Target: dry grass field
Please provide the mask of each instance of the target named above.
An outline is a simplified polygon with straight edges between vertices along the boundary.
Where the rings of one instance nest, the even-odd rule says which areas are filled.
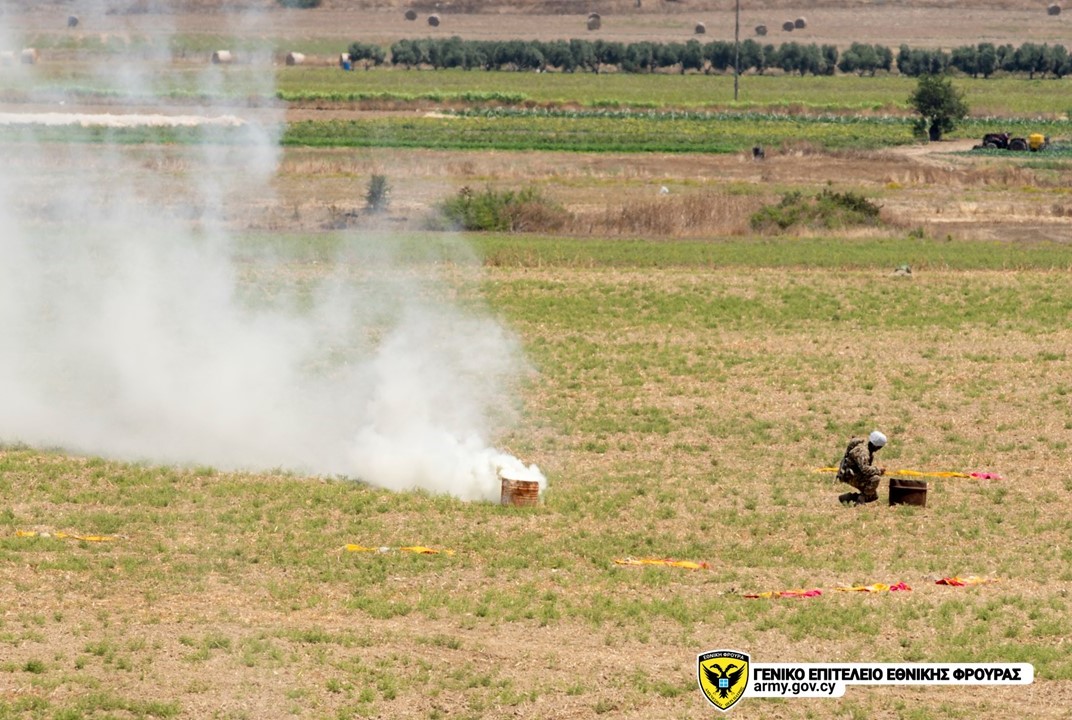
[[[387,44],[406,37],[458,35],[468,39],[524,38],[542,40],[577,37],[633,42],[640,40],[683,41],[692,38],[696,21],[706,23],[705,39],[733,38],[735,14],[733,2],[649,0],[636,9],[634,0],[611,0],[580,3],[499,2],[441,3],[324,1],[318,9],[285,11],[272,1],[223,3],[218,0],[168,1],[106,0],[100,4],[86,4],[76,32],[140,32],[220,34],[224,28],[241,36],[243,23],[227,24],[227,18],[237,16],[235,9],[253,8],[264,13],[255,24],[246,24],[247,31],[297,40],[305,37],[334,38]],[[1041,0],[1009,0],[977,3],[892,1],[881,3],[850,0],[843,2],[742,2],[740,19],[742,38],[753,37],[756,25],[764,24],[770,29],[765,42],[802,42],[845,46],[853,41],[919,47],[943,47],[972,42],[1067,42],[1069,15],[1048,16]],[[11,1],[8,19],[13,27],[62,32],[70,12],[81,13],[80,3]],[[589,12],[599,12],[603,18],[599,32],[589,32],[584,23]],[[808,27],[788,33],[781,30],[783,22],[805,17]],[[441,15],[442,23],[434,29],[425,22],[432,11]],[[410,7],[417,9],[420,17],[409,23],[402,15]]]
[[[204,218],[207,186],[223,195],[222,228],[249,241],[279,244],[278,263],[239,262],[238,281],[268,296],[327,280],[358,284],[396,273],[431,277],[443,303],[482,309],[518,335],[529,369],[504,391],[522,412],[493,442],[545,471],[550,487],[538,508],[512,508],[280,469],[230,473],[203,463],[128,462],[0,439],[0,720],[347,718],[700,719],[720,715],[696,689],[696,654],[715,648],[743,649],[756,662],[1031,662],[1037,681],[1022,687],[849,687],[843,699],[743,700],[730,717],[804,719],[1069,718],[1072,706],[1071,404],[1070,179],[1068,168],[965,155],[968,141],[887,150],[825,152],[807,145],[774,148],[761,163],[747,155],[615,154],[287,148],[265,187],[243,184],[240,157],[223,164],[186,148],[6,144],[0,232],[26,212],[46,249],[79,227],[62,213],[59,186],[93,209],[131,191],[144,206],[137,218]],[[938,45],[973,42],[1065,42],[1067,14],[1047,18],[1044,3],[889,3],[751,3],[743,26],[807,15],[802,41]],[[474,38],[579,36],[588,9],[604,12],[603,38],[686,39],[695,19],[726,37],[731,2],[608,2],[553,15],[562,3],[452,5],[436,32]],[[494,263],[469,254],[465,237],[422,231],[434,206],[463,187],[511,189],[534,186],[572,214],[560,237],[523,237]],[[933,479],[926,508],[887,507],[885,481],[875,506],[841,508],[831,477],[812,470],[836,461],[848,437],[877,427],[891,436],[880,456],[890,468],[996,472],[1004,480]],[[43,32],[75,10],[85,32],[222,33],[215,4],[109,2],[115,13],[94,17],[76,3],[8,3],[0,19],[13,32]],[[860,192],[882,205],[882,228],[753,237],[750,215],[791,190]],[[327,0],[318,11],[269,11],[255,29],[266,36],[388,41],[414,35],[398,3]],[[401,270],[345,254],[346,243],[446,247],[444,258]],[[328,232],[361,212],[370,175],[383,173],[392,184],[389,212]],[[669,557],[709,563],[704,570],[614,565],[624,557]],[[772,600],[743,597],[744,593],[821,587],[821,598]],[[453,553],[348,552],[347,543],[376,547],[429,546]],[[836,586],[909,583],[911,593],[834,592]],[[999,582],[958,589],[934,584],[948,575],[982,575]],[[33,329],[1,330],[0,343],[33,345]],[[890,274],[901,261],[914,265],[912,278]],[[18,299],[0,287],[0,312]]]

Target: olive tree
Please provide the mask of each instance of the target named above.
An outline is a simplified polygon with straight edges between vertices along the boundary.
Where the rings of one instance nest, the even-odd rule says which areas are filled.
[[[908,100],[909,105],[921,115],[916,126],[921,135],[925,131],[930,141],[941,141],[942,134],[953,129],[957,121],[964,119],[969,112],[969,108],[963,97],[963,93],[954,87],[948,76],[927,74],[919,77],[917,87]]]

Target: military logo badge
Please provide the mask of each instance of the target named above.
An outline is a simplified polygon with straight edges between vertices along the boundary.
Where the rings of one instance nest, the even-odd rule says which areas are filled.
[[[709,702],[721,711],[728,711],[743,695],[749,682],[749,655],[732,650],[714,650],[697,655],[697,676],[700,689]]]

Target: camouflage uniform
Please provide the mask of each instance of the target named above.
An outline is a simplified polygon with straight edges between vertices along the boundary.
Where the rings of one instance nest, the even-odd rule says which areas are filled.
[[[867,438],[853,438],[849,443],[839,466],[836,479],[847,484],[860,491],[860,502],[871,502],[878,499],[877,491],[882,473],[882,468],[873,464],[873,454],[870,450]]]

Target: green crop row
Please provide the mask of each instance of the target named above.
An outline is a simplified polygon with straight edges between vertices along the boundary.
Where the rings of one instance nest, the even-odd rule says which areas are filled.
[[[810,114],[806,115],[771,112],[748,111],[744,112],[715,112],[682,110],[626,109],[505,108],[491,107],[453,111],[453,115],[461,117],[515,118],[580,119],[639,120],[656,121],[729,122],[760,123],[789,121],[794,123],[815,124],[851,125],[855,124],[901,126],[906,122],[901,116],[867,116],[847,114]]]
[[[802,143],[831,150],[865,150],[914,143],[911,119],[902,117],[841,115],[796,115],[752,112],[744,113],[666,112],[626,110],[566,110],[495,108],[463,110],[446,116],[389,115],[350,120],[298,121],[285,126],[280,143],[289,146],[345,147],[410,147],[471,150],[542,150],[588,152],[657,152],[728,153],[746,150],[758,144],[770,147],[789,147]],[[236,144],[248,142],[247,132],[232,128],[135,128],[7,126],[0,128],[0,141],[38,140],[55,142],[178,143],[213,143]],[[1006,131],[1018,136],[1039,132],[1058,139],[1067,136],[1067,122],[1052,120],[977,118],[963,122],[950,137],[979,138],[987,132]],[[1046,158],[1068,157],[1059,144]]]
[[[286,102],[307,102],[323,100],[334,102],[365,102],[369,101],[408,102],[424,101],[448,103],[452,102],[518,104],[530,99],[524,93],[496,91],[472,91],[444,92],[431,90],[417,93],[403,93],[388,91],[363,91],[345,90],[312,92],[299,90],[293,91],[281,90],[276,93],[277,98]]]
[[[304,121],[289,125],[282,140],[287,145],[374,147],[418,147],[456,149],[547,150],[605,152],[673,152],[716,153],[735,152],[759,144],[776,145],[806,142],[832,149],[867,149],[913,142],[910,121],[884,118],[854,122],[824,122],[786,116],[737,116],[681,117],[630,115],[616,117],[596,114],[579,116],[499,113],[480,115],[460,115],[447,118],[382,117],[357,121]]]

